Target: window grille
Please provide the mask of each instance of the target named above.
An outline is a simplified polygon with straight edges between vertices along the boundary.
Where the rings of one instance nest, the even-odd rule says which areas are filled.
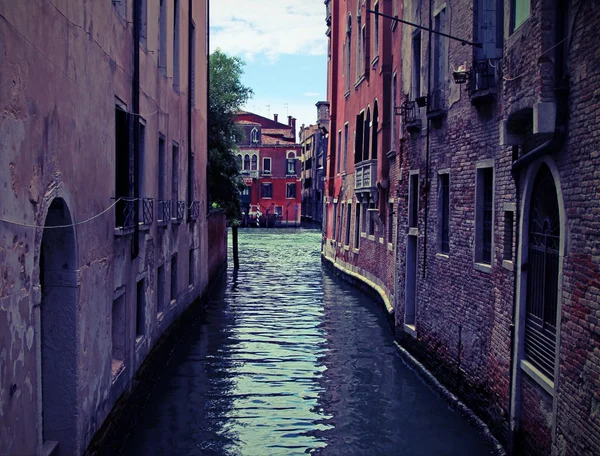
[[[553,178],[548,168],[544,166],[539,172],[535,182],[530,211],[527,280],[527,294],[525,336],[525,358],[550,379],[554,381],[555,354],[557,335],[556,327],[558,299],[560,228],[558,202]]]

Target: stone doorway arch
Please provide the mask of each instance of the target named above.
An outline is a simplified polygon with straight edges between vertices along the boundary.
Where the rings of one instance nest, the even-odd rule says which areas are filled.
[[[77,301],[78,297],[77,276],[77,258],[75,234],[69,209],[63,198],[55,198],[50,205],[45,221],[40,250],[40,286],[41,292],[40,315],[40,351],[41,371],[39,377],[41,384],[41,424],[43,447],[43,454],[55,454],[56,449],[62,455],[77,454],[77,417]]]

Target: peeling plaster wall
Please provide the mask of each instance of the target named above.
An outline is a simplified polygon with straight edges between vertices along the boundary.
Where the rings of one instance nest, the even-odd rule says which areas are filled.
[[[0,201],[0,219],[17,223],[0,223],[0,454],[40,454],[42,445],[41,328],[40,250],[44,229],[16,224],[43,226],[52,201],[59,196],[65,201],[74,221],[83,221],[99,215],[112,204],[115,191],[115,98],[132,110],[133,42],[133,0],[125,1],[125,17],[111,3],[92,0],[31,0],[27,2],[1,2],[0,7]],[[139,256],[133,260],[131,253],[132,236],[114,236],[114,209],[76,227],[77,326],[72,336],[76,343],[77,453],[82,453],[122,393],[129,389],[135,372],[160,335],[193,300],[201,296],[207,285],[206,156],[206,1],[194,1],[193,19],[196,27],[196,95],[191,138],[187,138],[188,64],[188,2],[180,0],[180,83],[177,91],[173,86],[173,6],[169,3],[167,39],[167,70],[164,76],[157,67],[159,1],[148,0],[147,43],[140,50],[141,87],[139,116],[146,124],[143,197],[158,198],[157,155],[159,133],[166,137],[168,189],[171,185],[171,144],[175,140],[180,146],[179,200],[187,199],[187,150],[191,147],[194,154],[194,199],[201,203],[199,220],[160,227],[155,222],[139,236]],[[126,335],[124,367],[116,378],[112,378],[112,308],[114,296],[123,290],[125,295]],[[170,279],[170,258],[178,253],[177,300],[166,309],[161,321],[157,321],[156,270],[164,262]],[[137,340],[135,323],[137,280],[145,279],[146,319],[143,338]],[[192,249],[195,274],[190,284],[188,257]]]

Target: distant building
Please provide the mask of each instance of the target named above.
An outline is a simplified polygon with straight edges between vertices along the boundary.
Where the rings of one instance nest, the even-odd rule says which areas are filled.
[[[0,455],[82,455],[120,396],[131,390],[135,374],[159,338],[180,314],[206,291],[210,270],[217,273],[226,257],[223,216],[206,217],[207,58],[207,1],[94,1],[64,0],[56,2],[2,2],[0,26],[0,242]],[[208,256],[214,246],[219,253]]]
[[[247,186],[241,197],[242,201],[243,223],[250,226],[272,227],[277,226],[298,226],[300,222],[301,210],[300,165],[300,145],[296,143],[296,119],[288,116],[288,125],[279,122],[277,113],[272,120],[250,112],[238,112],[235,120],[238,130],[236,159]]]
[[[329,103],[325,102],[318,102],[316,105],[318,109],[318,120],[316,125],[311,125],[300,129],[301,158],[302,200],[302,220],[315,223],[321,225],[323,213],[323,200],[326,164],[327,162],[327,148],[329,121]]]

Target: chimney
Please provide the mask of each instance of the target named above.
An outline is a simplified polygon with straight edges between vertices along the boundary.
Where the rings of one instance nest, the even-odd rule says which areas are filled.
[[[292,126],[292,116],[290,115],[288,115],[288,126]]]
[[[274,121],[277,122],[278,122],[278,114],[274,114]]]
[[[295,118],[291,118],[290,121],[290,125],[292,128],[292,132],[293,136],[295,142],[296,139],[296,120]]]

